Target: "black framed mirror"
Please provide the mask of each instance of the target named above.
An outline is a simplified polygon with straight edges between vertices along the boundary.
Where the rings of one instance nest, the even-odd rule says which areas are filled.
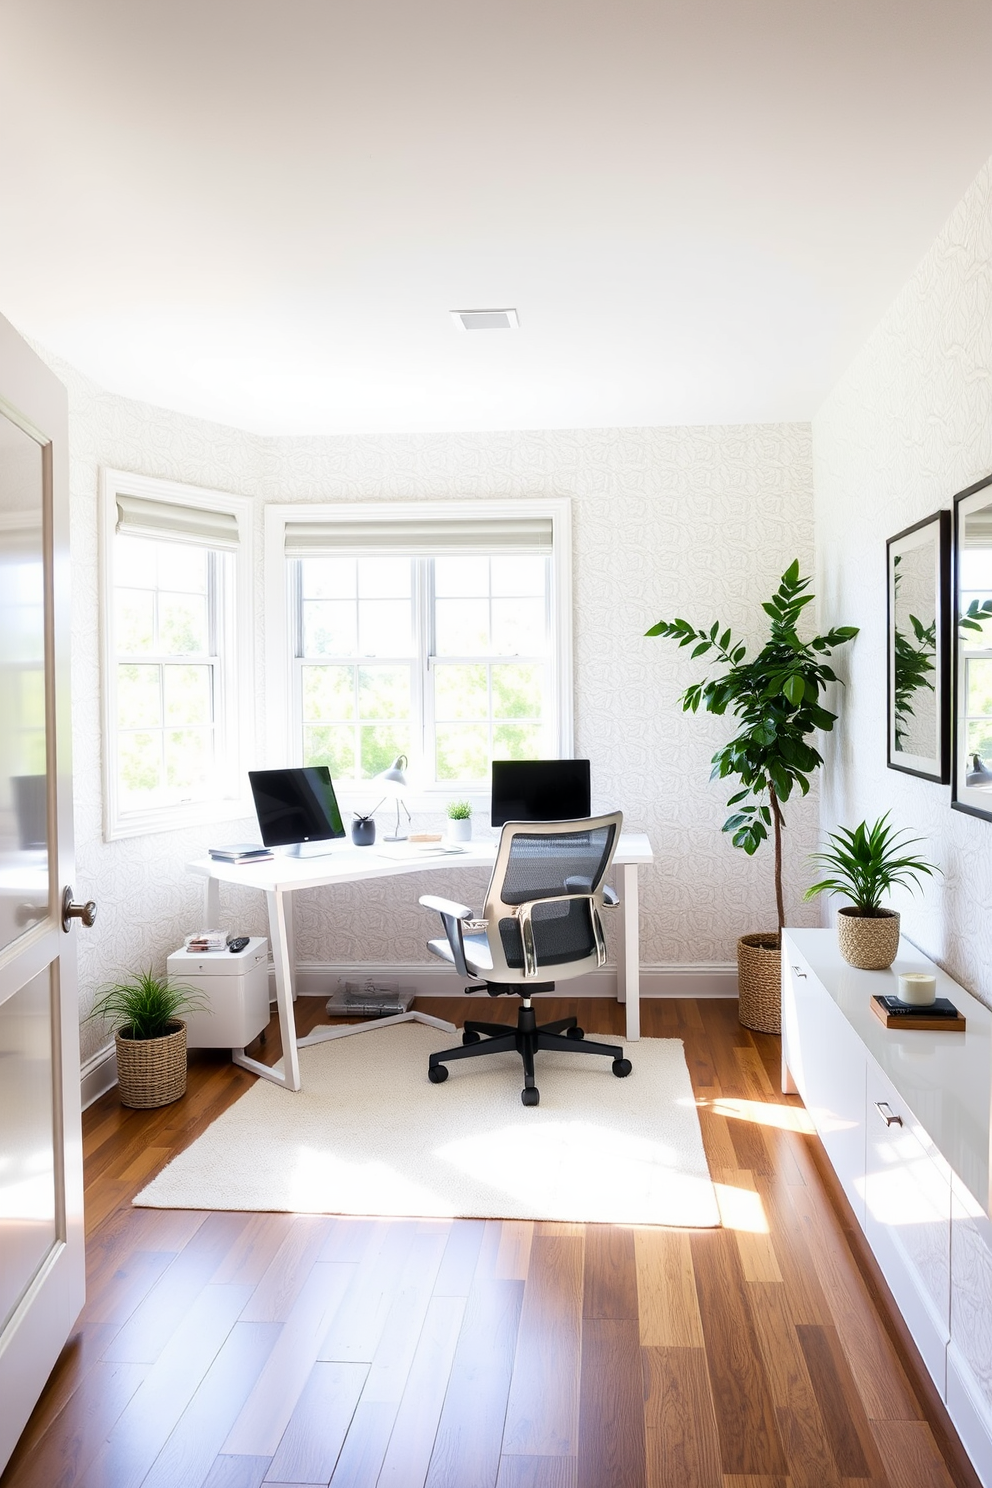
[[[951,688],[950,621],[951,515],[942,510],[908,528],[887,541],[888,767],[943,784],[950,778],[951,742],[950,719]]]
[[[992,475],[954,496],[954,735],[952,807],[992,821]]]

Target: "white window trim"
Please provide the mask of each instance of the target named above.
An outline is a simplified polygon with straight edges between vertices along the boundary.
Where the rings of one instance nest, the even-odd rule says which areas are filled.
[[[100,474],[100,591],[103,812],[104,841],[110,841],[254,815],[254,807],[248,789],[247,770],[254,761],[253,670],[253,516],[256,505],[250,498],[103,467]],[[116,651],[113,644],[113,546],[116,529],[118,494],[232,514],[238,525],[238,547],[234,553],[233,664],[228,682],[236,692],[229,714],[230,747],[227,755],[240,787],[238,796],[216,801],[160,806],[137,812],[121,812],[117,786],[117,730]]]
[[[524,515],[551,518],[553,528],[550,601],[552,690],[556,705],[554,744],[558,757],[571,758],[574,749],[571,501],[567,498],[524,498],[516,500],[464,500],[354,503],[350,502],[271,504],[265,508],[265,559],[266,763],[272,768],[302,764],[302,732],[294,727],[295,711],[292,654],[292,603],[285,550],[285,530],[289,523],[303,521],[362,521],[389,523],[404,520],[450,518],[498,519]],[[435,810],[452,795],[452,786],[435,785],[407,799],[411,809]],[[473,805],[489,807],[480,797]]]

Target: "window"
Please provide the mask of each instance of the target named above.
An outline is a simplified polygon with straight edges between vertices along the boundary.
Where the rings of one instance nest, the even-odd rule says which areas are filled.
[[[109,471],[104,472],[104,717],[105,833],[108,839],[249,813],[244,797],[245,768],[240,751],[249,721],[242,716],[247,696],[247,640],[251,632],[247,587],[250,502],[221,494]]]
[[[410,774],[428,792],[486,788],[492,758],[548,757],[571,752],[568,602],[568,507],[566,503],[425,503],[414,506],[269,508],[270,613],[286,614],[282,655],[270,658],[285,679],[289,732],[280,747],[274,734],[271,755],[306,764],[326,763],[336,781],[358,785],[384,769],[401,753],[410,760]]]

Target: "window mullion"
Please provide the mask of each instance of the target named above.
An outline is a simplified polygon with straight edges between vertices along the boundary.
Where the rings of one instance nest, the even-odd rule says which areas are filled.
[[[414,560],[416,672],[415,701],[416,718],[414,722],[416,734],[419,738],[424,781],[431,785],[435,784],[436,762],[434,678],[433,662],[436,652],[436,632],[434,610],[434,560],[425,557]]]

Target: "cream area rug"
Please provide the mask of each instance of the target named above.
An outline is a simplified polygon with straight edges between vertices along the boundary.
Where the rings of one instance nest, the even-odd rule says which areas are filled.
[[[525,1109],[519,1099],[524,1077],[517,1054],[453,1062],[447,1082],[435,1086],[427,1080],[428,1055],[455,1043],[451,1035],[420,1024],[403,1024],[300,1049],[302,1090],[294,1094],[261,1079],[138,1195],[134,1204],[147,1207],[261,1210],[357,1215],[528,1219],[703,1227],[716,1226],[719,1218],[681,1040],[645,1039],[626,1048],[634,1069],[626,1079],[615,1078],[608,1058],[562,1054],[538,1055],[539,1106]]]

